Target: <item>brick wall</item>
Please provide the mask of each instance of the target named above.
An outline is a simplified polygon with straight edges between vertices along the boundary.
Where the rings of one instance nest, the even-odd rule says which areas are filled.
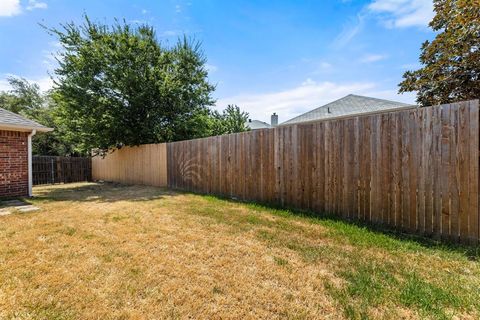
[[[6,131],[0,130],[0,197],[28,196],[28,133],[24,132]]]

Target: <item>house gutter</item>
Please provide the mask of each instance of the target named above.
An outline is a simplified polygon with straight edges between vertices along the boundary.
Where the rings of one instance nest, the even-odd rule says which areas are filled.
[[[29,132],[34,130],[37,132],[50,132],[54,130],[53,128],[44,127],[40,126],[34,126],[16,125],[10,124],[0,123],[0,130],[10,131]]]
[[[36,130],[34,129],[33,129],[28,136],[28,196],[32,198],[33,175],[32,172],[32,137],[36,134]]]

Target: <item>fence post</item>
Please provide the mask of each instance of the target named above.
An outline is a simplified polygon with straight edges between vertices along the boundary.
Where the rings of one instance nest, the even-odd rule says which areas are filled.
[[[55,182],[54,171],[54,161],[55,160],[51,159],[51,170],[52,184],[56,183]]]

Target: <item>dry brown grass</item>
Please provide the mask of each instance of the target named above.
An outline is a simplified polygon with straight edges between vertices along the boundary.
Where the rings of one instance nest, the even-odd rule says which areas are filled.
[[[468,300],[479,298],[479,266],[464,253],[446,248],[429,248],[413,242],[394,239],[350,225],[288,215],[281,211],[190,194],[177,193],[158,188],[87,183],[35,188],[34,203],[42,208],[40,212],[0,217],[0,319],[174,319],[194,318],[241,319],[336,319],[362,317],[381,318],[414,318],[441,315],[475,319],[479,314],[478,304],[458,302],[460,289],[446,292],[442,285],[450,286],[454,283],[469,291]],[[440,305],[432,310],[417,303],[409,290],[411,270],[423,281],[413,278],[412,285],[420,284],[419,288],[438,288],[455,297],[431,301]],[[343,233],[356,227],[353,239]],[[371,237],[378,237],[380,244],[370,243]],[[362,289],[373,292],[373,297],[366,296]],[[398,287],[398,293],[390,292]]]

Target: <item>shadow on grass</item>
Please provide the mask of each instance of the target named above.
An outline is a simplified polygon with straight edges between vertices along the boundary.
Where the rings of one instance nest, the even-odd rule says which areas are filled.
[[[62,201],[85,202],[106,202],[129,201],[133,202],[142,201],[146,201],[162,199],[166,197],[176,196],[177,193],[167,189],[158,187],[137,185],[129,185],[117,183],[105,182],[94,182],[96,183],[80,184],[81,185],[70,184],[46,186],[41,186],[36,189],[34,199],[36,201]]]
[[[322,213],[269,203],[263,203],[252,201],[244,201],[219,195],[205,194],[180,190],[174,190],[178,193],[194,194],[217,201],[224,201],[246,205],[252,209],[258,211],[263,211],[286,218],[302,217],[311,223],[318,224],[329,227],[329,235],[342,241],[347,241],[354,245],[382,247],[391,250],[412,250],[414,251],[422,249],[433,250],[439,250],[443,252],[459,254],[472,261],[480,261],[480,246],[477,244],[465,244],[443,239],[439,240],[427,235],[418,235],[395,229],[386,225],[363,221],[355,219],[347,219],[334,214]]]
[[[35,204],[30,200],[33,198],[27,197],[2,197],[4,198],[0,198],[0,209],[17,206],[21,204],[20,203],[23,203],[23,205],[31,205]],[[21,202],[17,204],[12,204],[13,201],[16,201]]]

